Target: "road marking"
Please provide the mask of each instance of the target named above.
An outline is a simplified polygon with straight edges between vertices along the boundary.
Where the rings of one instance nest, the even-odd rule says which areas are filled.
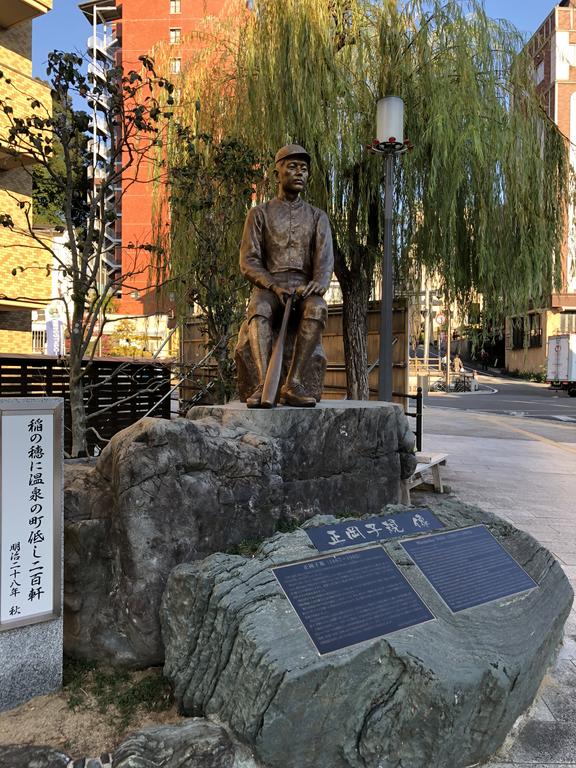
[[[496,418],[488,416],[484,416],[485,419],[495,423],[501,427],[503,426],[511,431],[525,435],[535,440],[552,446],[565,451],[576,455],[576,448],[550,439],[521,428],[512,426],[508,424],[503,424],[502,421]]]
[[[576,418],[568,416],[556,415],[552,415],[552,418],[564,422],[576,422]]]
[[[543,399],[533,399],[529,401],[520,400],[516,400],[508,398],[506,398],[506,402],[511,403],[517,403],[535,405],[539,405],[543,403]],[[573,403],[559,403],[554,405],[555,408],[575,408]],[[505,397],[505,394],[502,395]]]

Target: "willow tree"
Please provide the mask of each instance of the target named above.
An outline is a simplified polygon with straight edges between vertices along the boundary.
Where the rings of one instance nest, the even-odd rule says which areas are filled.
[[[560,262],[567,180],[567,155],[563,140],[539,107],[529,60],[521,52],[522,40],[512,27],[489,20],[479,3],[408,1],[401,10],[396,2],[373,3],[366,0],[258,0],[247,27],[245,73],[250,83],[247,122],[266,148],[295,138],[312,152],[315,165],[311,193],[316,203],[330,211],[336,241],[336,271],[344,297],[344,335],[349,397],[367,397],[366,317],[369,297],[381,251],[383,172],[380,158],[368,155],[365,148],[374,136],[375,100],[384,95],[400,95],[406,104],[407,132],[416,149],[402,160],[397,187],[397,274],[404,274],[421,263],[437,275],[447,293],[465,306],[472,292],[482,293],[486,313],[524,309],[529,298],[537,301],[551,290]]]
[[[401,95],[406,105],[407,133],[416,149],[402,159],[396,185],[396,274],[403,277],[422,265],[437,276],[447,294],[464,307],[473,293],[482,293],[485,315],[523,310],[529,298],[539,303],[559,278],[568,178],[567,151],[564,140],[539,106],[529,59],[522,53],[523,40],[511,26],[488,19],[481,4],[431,0],[409,0],[399,8],[395,0],[253,0],[253,13],[236,15],[237,37],[221,36],[225,61],[219,86],[216,66],[210,68],[210,89],[224,88],[229,97],[218,116],[221,131],[242,137],[260,155],[272,153],[278,146],[293,141],[303,144],[313,156],[309,200],[329,212],[334,232],[336,274],[342,288],[344,307],[344,336],[349,398],[367,398],[367,309],[381,259],[383,212],[383,163],[365,149],[374,137],[375,102],[383,95]],[[220,35],[214,33],[209,61],[213,63]]]

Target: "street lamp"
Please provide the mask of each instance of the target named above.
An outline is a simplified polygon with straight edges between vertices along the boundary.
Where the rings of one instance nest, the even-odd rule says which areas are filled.
[[[382,274],[379,351],[379,377],[378,396],[380,401],[390,401],[392,397],[392,351],[393,337],[392,330],[393,308],[393,206],[394,171],[396,155],[403,153],[411,146],[409,141],[404,139],[404,104],[400,97],[390,96],[380,99],[377,103],[377,116],[376,138],[369,149],[374,153],[385,155],[385,205],[384,228],[384,247],[382,259]]]

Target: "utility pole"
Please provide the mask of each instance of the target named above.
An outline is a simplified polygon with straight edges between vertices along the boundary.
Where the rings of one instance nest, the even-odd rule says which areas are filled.
[[[382,277],[379,346],[379,401],[392,401],[392,346],[393,298],[394,294],[393,281],[393,188],[394,166],[395,157],[393,152],[386,154],[385,165],[385,203],[384,226],[384,247],[381,270]]]
[[[447,293],[446,298],[446,308],[445,312],[446,318],[446,391],[450,391],[451,371],[451,314],[449,297]]]

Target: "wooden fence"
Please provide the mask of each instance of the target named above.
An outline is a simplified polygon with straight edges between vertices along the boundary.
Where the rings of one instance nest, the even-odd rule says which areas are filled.
[[[337,305],[329,307],[328,321],[323,336],[323,343],[327,359],[327,365],[323,395],[323,399],[341,399],[346,397],[346,380],[342,320],[342,307]],[[408,342],[407,314],[405,301],[396,299],[393,306],[392,331],[394,340],[392,354],[392,391],[403,393],[408,392],[408,370],[407,366]],[[378,400],[378,367],[377,363],[379,351],[380,302],[372,302],[368,312],[368,328],[367,339],[370,399]],[[393,400],[400,402],[402,398],[395,396]]]
[[[327,365],[323,395],[323,399],[341,399],[346,397],[346,379],[342,323],[342,306],[329,306],[328,321],[322,337],[327,361]],[[393,336],[396,340],[393,346],[393,375],[392,388],[394,392],[408,393],[408,313],[404,299],[398,299],[394,301],[393,316]],[[379,340],[380,302],[372,302],[368,314],[368,363],[371,370],[369,376],[370,399],[378,400],[378,366],[373,364],[378,360]],[[182,346],[182,358],[185,365],[196,365],[204,357],[209,346],[201,332],[199,321],[193,319],[184,325],[181,342]],[[184,382],[181,392],[182,400],[187,401],[203,390],[208,382],[216,376],[216,367],[209,363],[195,370],[192,378]],[[394,396],[394,400],[407,406],[404,397]]]
[[[88,445],[92,455],[97,445],[100,450],[115,433],[135,422],[154,408],[152,416],[170,419],[170,397],[158,402],[170,391],[170,368],[156,362],[116,359],[94,359],[84,377],[85,391],[84,399],[89,420]],[[66,453],[70,452],[71,444],[69,382],[68,370],[64,360],[56,357],[0,354],[0,398],[27,397],[60,397],[64,399],[65,416],[64,439]]]

